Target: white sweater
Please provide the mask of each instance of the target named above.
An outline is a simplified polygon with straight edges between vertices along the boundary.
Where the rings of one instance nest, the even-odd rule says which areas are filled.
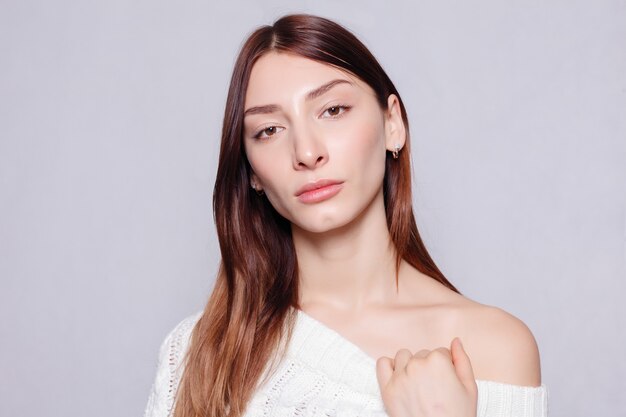
[[[377,382],[375,360],[354,344],[335,331],[298,309],[298,317],[292,338],[285,356],[274,373],[255,393],[246,410],[245,417],[285,417],[289,416],[308,417],[367,417],[387,417]],[[183,369],[179,365],[187,349],[191,332],[202,312],[199,312],[184,319],[167,335],[160,348],[156,376],[149,395],[144,417],[167,417],[173,414],[173,401]],[[548,393],[544,384],[538,387],[522,386],[476,379],[478,390],[477,417],[546,417],[548,413]]]

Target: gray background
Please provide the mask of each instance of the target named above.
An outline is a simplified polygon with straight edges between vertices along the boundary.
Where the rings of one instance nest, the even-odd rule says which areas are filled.
[[[413,142],[415,213],[427,247],[446,275],[470,298],[503,308],[527,322],[540,346],[544,382],[549,388],[551,416],[626,416],[625,308],[621,300],[626,290],[626,1],[423,1],[415,2],[309,1],[230,2],[226,7],[203,1],[1,1],[0,9],[0,416],[136,416],[142,414],[155,370],[158,347],[166,333],[182,318],[201,309],[211,290],[219,257],[212,215],[211,200],[225,96],[235,56],[247,33],[287,12],[312,12],[345,24],[370,47],[397,86],[408,108]]]

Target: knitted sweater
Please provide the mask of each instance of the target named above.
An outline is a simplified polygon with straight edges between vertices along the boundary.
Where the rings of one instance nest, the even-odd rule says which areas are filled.
[[[354,344],[335,331],[298,309],[298,316],[292,337],[286,353],[273,374],[256,391],[246,409],[245,417],[285,417],[289,416],[308,417],[387,417],[377,381],[375,360]],[[181,361],[188,347],[190,334],[201,313],[199,312],[184,319],[167,335],[160,348],[156,376],[149,395],[144,417],[167,417],[173,414],[174,398],[182,372]],[[538,387],[514,385],[484,380],[476,380],[478,392],[477,417],[548,417],[548,394],[545,384]]]

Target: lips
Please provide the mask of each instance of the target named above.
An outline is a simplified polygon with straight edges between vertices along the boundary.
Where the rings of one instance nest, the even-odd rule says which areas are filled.
[[[320,180],[306,184],[297,191],[295,195],[298,196],[302,195],[304,193],[328,186],[337,184],[341,184],[343,181],[334,180],[330,179],[320,179]]]
[[[297,199],[304,204],[316,204],[327,200],[338,194],[343,189],[343,181],[332,180],[328,179],[320,179],[320,180],[307,184],[300,188],[296,193]]]

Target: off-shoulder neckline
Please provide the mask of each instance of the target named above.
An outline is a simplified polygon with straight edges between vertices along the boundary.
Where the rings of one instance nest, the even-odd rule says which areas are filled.
[[[300,309],[296,309],[297,318],[295,338],[300,338],[303,343],[302,337],[306,338],[306,341],[302,347],[319,351],[320,347],[325,352],[331,351],[335,355],[339,354],[342,357],[338,358],[346,365],[364,366],[374,373],[375,377],[376,360],[355,343],[348,339],[338,332]],[[497,385],[513,389],[533,391],[547,389],[543,381],[540,386],[517,385],[498,381],[481,379],[476,379],[477,385]],[[314,334],[316,337],[309,337]],[[310,331],[306,332],[307,327]]]

